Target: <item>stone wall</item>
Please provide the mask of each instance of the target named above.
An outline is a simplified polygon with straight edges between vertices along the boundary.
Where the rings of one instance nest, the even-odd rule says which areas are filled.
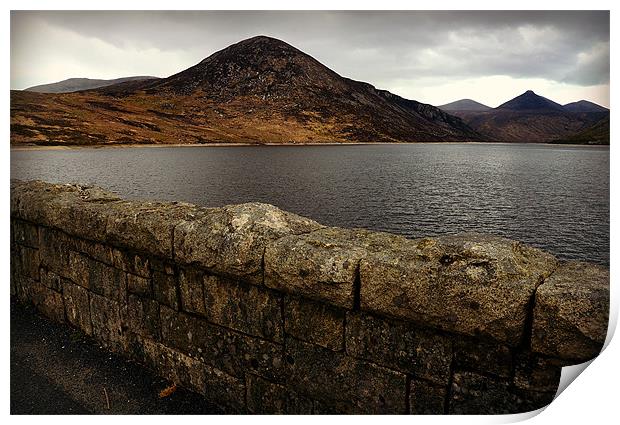
[[[560,262],[552,255],[514,241],[486,235],[470,234],[412,240],[389,234],[329,227],[259,202],[211,209],[182,203],[127,201],[95,187],[12,181],[11,186],[11,295],[33,304],[47,317],[79,329],[110,349],[139,362],[160,375],[201,394],[233,412],[266,413],[403,413],[422,414],[461,413],[512,413],[532,410],[550,403],[556,391],[562,366],[590,360],[600,351],[606,335],[609,299],[609,271],[589,263]]]

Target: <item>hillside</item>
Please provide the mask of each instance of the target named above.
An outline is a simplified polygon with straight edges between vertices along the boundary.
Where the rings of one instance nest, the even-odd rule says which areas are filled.
[[[106,80],[102,79],[76,78],[71,78],[58,82],[34,86],[24,89],[27,91],[42,93],[66,93],[92,89],[103,87],[130,81],[139,81],[156,79],[159,77],[145,76],[135,76],[133,77],[126,77]]]
[[[554,143],[585,144],[602,145],[610,145],[610,118],[607,116],[589,127],[571,136],[558,140],[554,141]]]
[[[21,91],[11,91],[11,143],[62,144],[165,143],[202,143],[219,142],[280,143],[466,141],[485,139],[461,120],[433,106],[405,99],[362,82],[342,77],[313,58],[282,41],[260,35],[235,44],[215,53],[194,66],[164,79],[126,82],[89,91],[61,94],[44,94]]]

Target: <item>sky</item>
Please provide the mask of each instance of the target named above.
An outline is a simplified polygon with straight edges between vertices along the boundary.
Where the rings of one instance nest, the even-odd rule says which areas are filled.
[[[561,104],[584,99],[609,107],[610,47],[608,11],[368,11],[364,12],[346,11],[147,11],[11,11],[11,89],[17,89],[77,77],[109,79],[137,75],[169,76],[196,64],[209,55],[238,41],[257,35],[268,35],[285,41],[312,56],[342,76],[367,82],[407,98],[438,105],[467,97],[494,107],[530,89]]]

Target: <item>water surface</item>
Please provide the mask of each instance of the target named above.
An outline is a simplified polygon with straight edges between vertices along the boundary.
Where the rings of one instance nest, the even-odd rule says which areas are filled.
[[[206,147],[140,147],[128,149],[85,149],[11,152],[11,178],[40,179],[52,182],[75,182],[96,184],[126,197],[185,201],[206,206],[257,201],[270,203],[328,225],[365,228],[402,234],[411,238],[466,231],[486,232],[517,239],[545,249],[565,259],[579,259],[609,264],[609,147],[559,146],[523,144],[413,144],[409,145]]]

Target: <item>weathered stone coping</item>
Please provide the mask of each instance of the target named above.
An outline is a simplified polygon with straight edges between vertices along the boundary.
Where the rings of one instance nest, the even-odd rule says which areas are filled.
[[[213,208],[205,208],[189,204],[123,200],[114,194],[92,186],[50,184],[38,181],[23,182],[12,180],[11,185],[11,217],[59,230],[71,236],[168,259],[176,264],[198,266],[213,274],[307,298],[332,306],[410,322],[418,326],[496,341],[511,347],[527,346],[534,352],[576,362],[592,358],[600,351],[606,335],[609,305],[609,270],[603,267],[579,262],[560,262],[551,254],[509,239],[480,234],[468,234],[411,240],[397,235],[354,229],[333,228],[260,202]],[[26,245],[28,235],[15,234],[16,239]]]

